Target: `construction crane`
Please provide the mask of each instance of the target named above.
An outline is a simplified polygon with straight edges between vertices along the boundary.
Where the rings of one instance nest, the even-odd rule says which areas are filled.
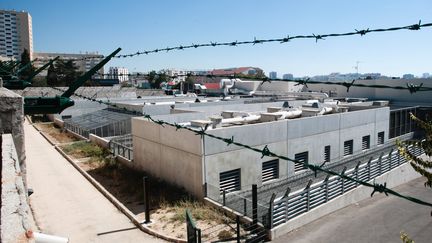
[[[113,57],[122,49],[120,47],[100,62],[87,72],[82,75],[75,80],[63,94],[59,96],[49,97],[24,97],[24,114],[28,115],[35,114],[50,114],[61,113],[65,109],[74,105],[74,101],[70,98],[78,88],[84,84],[88,80]]]
[[[356,66],[352,67],[356,70],[357,76],[358,78],[359,76],[359,63],[361,63],[361,61],[356,61]]]

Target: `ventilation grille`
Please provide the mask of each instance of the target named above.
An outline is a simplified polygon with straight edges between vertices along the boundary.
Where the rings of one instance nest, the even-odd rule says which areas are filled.
[[[377,140],[378,145],[384,144],[384,132],[379,132],[378,135],[378,142]]]
[[[295,154],[295,160],[297,160],[303,163],[303,164],[307,164],[308,162],[308,152],[303,152],[301,153]],[[295,163],[294,171],[297,172],[307,169],[308,168],[299,163]]]
[[[345,141],[344,144],[344,156],[350,155],[353,154],[353,140],[347,140],[349,141]]]
[[[366,150],[370,148],[370,135],[366,135],[368,136],[363,136],[362,139],[362,150]]]
[[[330,145],[326,146],[325,145],[324,152],[324,162],[330,162]]]
[[[240,169],[234,169],[236,170],[232,170],[220,173],[220,192],[222,193],[224,189],[227,192],[237,191],[240,190],[241,186],[240,181]]]
[[[271,180],[276,179],[279,177],[279,160],[271,160],[273,161],[264,162],[262,165],[262,181],[263,183]]]

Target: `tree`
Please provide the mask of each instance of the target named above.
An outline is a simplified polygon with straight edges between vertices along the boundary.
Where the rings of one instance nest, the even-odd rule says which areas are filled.
[[[30,65],[20,72],[19,77],[21,80],[25,80],[29,78],[29,77],[35,70],[33,65],[32,64]],[[28,50],[26,49],[25,48],[23,52],[21,55],[21,59],[20,68],[24,67],[25,66],[31,62],[30,58],[30,54]]]
[[[407,159],[410,163],[414,170],[420,174],[428,180],[424,183],[426,187],[432,187],[432,171],[431,173],[432,166],[432,162],[431,158],[432,154],[432,121],[424,121],[411,114],[411,118],[415,121],[420,128],[424,129],[425,133],[425,139],[420,141],[418,140],[400,142],[400,141],[397,142],[399,153]],[[424,149],[424,153],[430,158],[420,158],[414,155],[406,148],[410,145]]]
[[[195,80],[194,79],[192,76],[187,76],[184,83],[185,83],[184,87],[184,91],[186,92],[193,91],[194,89]]]
[[[169,78],[167,74],[163,71],[161,71],[157,72],[153,70],[148,75],[148,80],[152,88],[157,89],[159,89],[162,82],[169,82]]]
[[[72,60],[64,61],[66,60],[59,59],[54,66],[51,65],[48,70],[47,81],[48,85],[51,86],[69,86],[80,76],[80,72],[77,71],[78,68]]]
[[[64,81],[66,86],[70,86],[79,76],[79,74],[77,71],[78,68],[72,60],[68,60],[64,65],[65,79]]]
[[[55,68],[56,67],[52,64],[51,64],[48,69],[47,74],[47,79],[46,77],[47,85],[50,86],[54,86],[58,85],[58,79],[57,74]]]

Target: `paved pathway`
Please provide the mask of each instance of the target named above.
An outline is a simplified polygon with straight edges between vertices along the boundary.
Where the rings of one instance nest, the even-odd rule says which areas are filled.
[[[432,225],[431,208],[423,206],[392,196],[386,197],[381,194],[368,199],[364,200],[357,204],[351,205],[319,219],[313,222],[283,236],[275,240],[275,242],[335,242],[401,242],[400,238],[400,231],[404,231],[417,243],[432,242]],[[396,191],[428,201],[432,203],[432,189],[423,187],[425,179],[419,178],[395,188]]]
[[[25,138],[28,186],[35,191],[30,197],[30,203],[38,226],[43,233],[52,234],[69,238],[71,243],[94,242],[163,242],[135,228],[134,224],[113,205],[97,190],[65,159],[26,121],[24,125],[25,133]]]

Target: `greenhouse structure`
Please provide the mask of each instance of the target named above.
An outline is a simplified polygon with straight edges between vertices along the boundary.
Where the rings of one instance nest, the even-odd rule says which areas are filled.
[[[68,119],[65,119],[64,124],[64,128],[79,135],[83,137],[88,138],[90,133],[94,134],[100,137],[110,137],[128,134],[131,133],[131,118],[137,115],[111,110],[113,109],[104,109],[95,112],[86,114]]]

